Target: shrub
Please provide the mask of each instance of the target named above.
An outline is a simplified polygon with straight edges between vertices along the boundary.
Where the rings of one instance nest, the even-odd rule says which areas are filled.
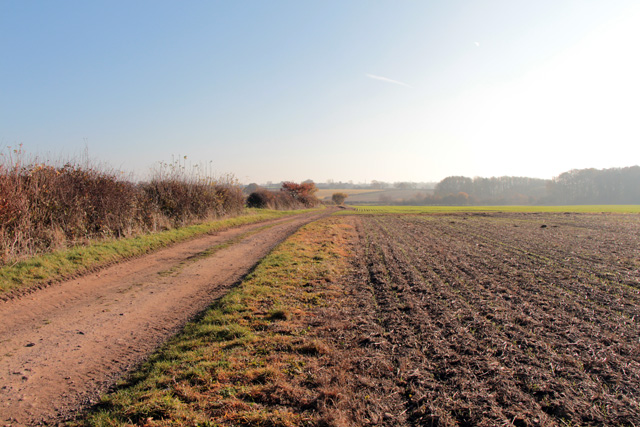
[[[247,199],[247,206],[251,208],[269,208],[274,209],[274,202],[275,196],[273,192],[264,189],[260,189],[251,193]]]
[[[340,192],[336,192],[338,193],[333,193],[332,197],[332,201],[337,205],[339,205],[343,204],[345,200],[348,196],[348,194]]]
[[[313,182],[304,182],[300,184],[292,182],[284,182],[282,185],[281,191],[290,196],[296,201],[307,207],[317,206],[321,201],[315,197],[314,193],[317,192],[317,188]]]
[[[263,208],[279,210],[288,210],[305,208],[307,206],[289,194],[284,192],[276,192],[263,189],[259,189],[248,196],[247,201],[247,206],[255,208]]]
[[[11,259],[97,238],[127,236],[138,233],[177,226],[204,219],[237,214],[244,208],[244,196],[232,175],[215,179],[196,168],[197,173],[189,172],[182,163],[161,164],[149,182],[137,184],[125,179],[121,172],[91,165],[88,161],[81,164],[69,162],[61,166],[35,161],[25,162],[22,150],[15,150],[3,155],[0,165],[0,263]]]

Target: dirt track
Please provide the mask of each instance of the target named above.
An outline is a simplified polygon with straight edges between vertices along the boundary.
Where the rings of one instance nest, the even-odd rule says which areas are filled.
[[[127,371],[141,362],[156,348],[183,325],[221,296],[276,245],[305,224],[330,214],[331,210],[230,229],[173,246],[141,258],[119,264],[85,277],[57,284],[28,295],[0,304],[0,420],[5,425],[30,425],[42,423],[53,423],[70,415],[93,401]]]

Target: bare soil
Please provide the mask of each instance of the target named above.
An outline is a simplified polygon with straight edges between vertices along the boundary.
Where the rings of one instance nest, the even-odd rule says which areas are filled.
[[[332,373],[337,405],[343,421],[334,425],[453,426],[487,426],[640,425],[640,215],[496,213],[416,216],[363,216],[346,219],[356,222],[360,235],[353,259],[354,273],[343,280],[344,297],[340,303],[326,307],[315,323],[314,332],[338,352],[317,371]]]
[[[240,280],[276,245],[305,224],[326,216],[334,210],[328,209],[319,213],[313,213],[235,228],[191,240],[131,261],[124,262],[83,277],[53,285],[18,298],[0,303],[0,420],[5,425],[55,424],[91,404],[119,378],[143,361],[156,348]]]

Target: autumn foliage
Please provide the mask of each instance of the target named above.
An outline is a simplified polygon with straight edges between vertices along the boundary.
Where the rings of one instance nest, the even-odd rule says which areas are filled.
[[[300,184],[292,182],[284,182],[281,187],[280,191],[270,191],[263,188],[259,188],[251,193],[247,199],[247,206],[255,208],[263,208],[283,210],[314,207],[320,203],[319,199],[314,195],[317,189],[314,183],[305,182]]]
[[[319,200],[314,195],[317,191],[316,185],[312,182],[304,182],[300,184],[292,182],[284,182],[282,185],[281,191],[289,194],[292,198],[306,207],[311,207],[315,206],[319,204]]]

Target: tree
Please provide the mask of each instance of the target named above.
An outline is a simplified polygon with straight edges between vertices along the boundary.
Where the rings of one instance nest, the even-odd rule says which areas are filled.
[[[254,193],[260,189],[260,187],[258,184],[254,183],[251,183],[244,187],[243,192],[243,193],[248,194]]]
[[[384,187],[384,183],[380,181],[374,180],[372,180],[370,186],[373,189],[383,189]]]
[[[395,188],[400,190],[415,189],[417,186],[417,184],[412,182],[397,182],[393,184]]]
[[[303,182],[302,184],[298,184],[293,182],[284,182],[282,185],[281,191],[289,194],[292,198],[308,207],[316,206],[320,201],[313,195],[318,190],[313,182]]]
[[[471,178],[460,176],[451,176],[445,178],[436,185],[435,192],[436,194],[444,197],[450,194],[456,194],[460,192],[471,193],[473,192],[472,189],[473,182]]]
[[[340,192],[336,192],[338,193],[333,193],[332,197],[332,201],[337,205],[339,205],[343,204],[345,200],[348,196],[348,194]]]

